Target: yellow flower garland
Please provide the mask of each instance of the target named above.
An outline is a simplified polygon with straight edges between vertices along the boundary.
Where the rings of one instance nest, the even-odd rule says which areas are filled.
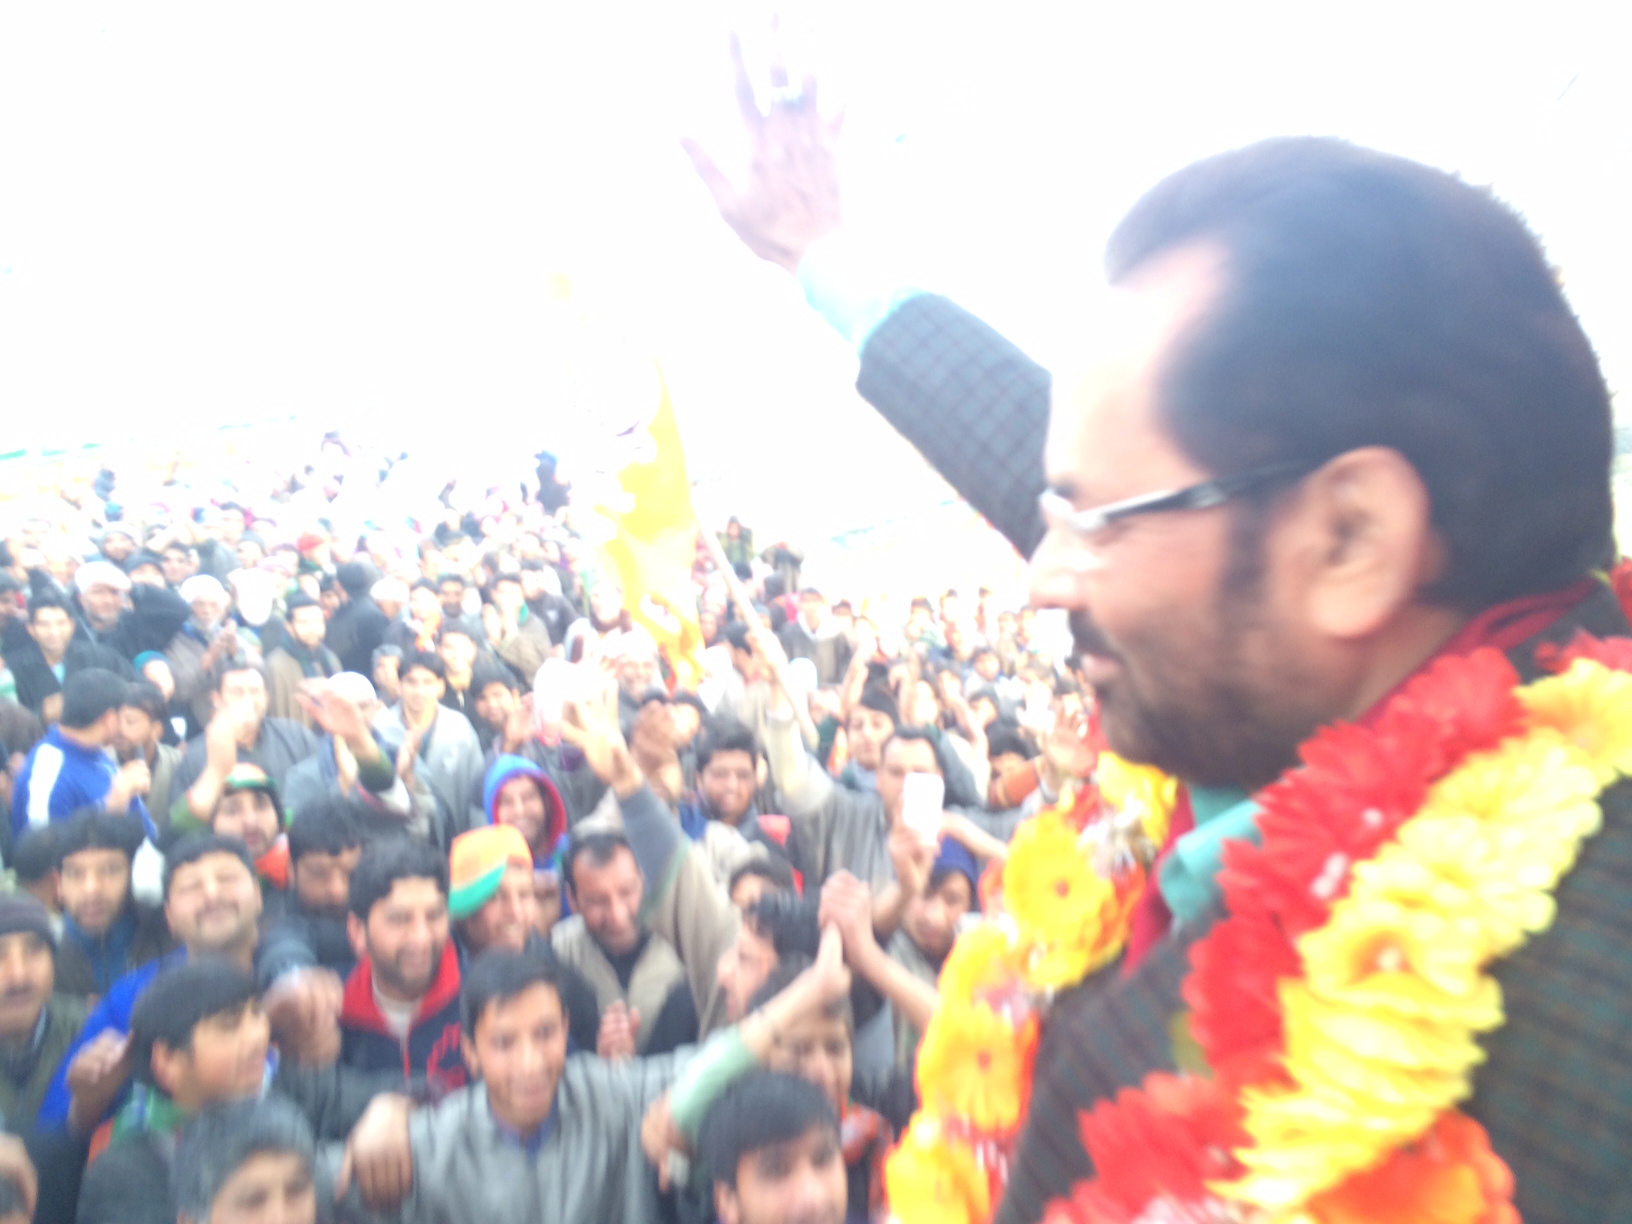
[[[1488,972],[1490,964],[1551,924],[1555,910],[1552,893],[1602,819],[1596,797],[1606,785],[1632,770],[1632,677],[1582,658],[1564,674],[1519,689],[1530,722],[1525,732],[1469,758],[1432,788],[1426,801],[1374,858],[1354,865],[1349,893],[1333,906],[1328,923],[1297,941],[1306,975],[1280,983],[1290,1087],[1244,1090],[1245,1128],[1254,1143],[1235,1154],[1248,1171],[1242,1179],[1213,1186],[1216,1193],[1295,1221],[1297,1209],[1422,1135],[1472,1092],[1472,1072],[1485,1058],[1477,1039],[1504,1023],[1500,989]]]

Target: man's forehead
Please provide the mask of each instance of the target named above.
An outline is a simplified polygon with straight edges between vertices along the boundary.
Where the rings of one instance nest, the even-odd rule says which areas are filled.
[[[1150,479],[1173,479],[1194,471],[1160,425],[1156,395],[1164,366],[1176,343],[1216,298],[1223,279],[1222,254],[1215,246],[1191,245],[1159,258],[1121,284],[1098,291],[1082,345],[1055,386],[1045,460],[1049,483],[1063,493],[1088,501],[1109,499],[1144,490]]]

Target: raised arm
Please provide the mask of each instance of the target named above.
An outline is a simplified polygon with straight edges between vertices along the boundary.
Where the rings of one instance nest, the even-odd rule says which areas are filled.
[[[738,103],[750,150],[746,175],[733,183],[693,140],[685,146],[724,219],[753,252],[797,275],[810,303],[852,343],[861,359],[857,390],[932,463],[933,467],[1027,557],[1043,536],[1037,498],[1044,488],[1043,459],[1051,385],[1049,373],[988,325],[945,298],[890,284],[875,268],[857,264],[835,236],[840,225],[839,123],[819,115],[815,80],[808,78],[795,90],[773,76],[770,112],[761,112],[739,48],[733,43]]]

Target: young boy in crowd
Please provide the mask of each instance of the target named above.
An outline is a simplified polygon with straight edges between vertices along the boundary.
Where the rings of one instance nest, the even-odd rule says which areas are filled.
[[[847,1193],[839,1120],[829,1099],[812,1084],[782,1072],[752,1072],[734,1085],[710,1108],[699,1139],[699,1154],[711,1186],[714,1209],[720,1224],[840,1224],[846,1219]]]
[[[316,1224],[318,1209],[313,1172],[316,1142],[304,1116],[291,1103],[275,1099],[237,1101],[202,1112],[183,1134],[170,1172],[178,1224]]]
[[[132,893],[132,864],[145,835],[140,825],[128,818],[86,809],[54,830],[63,929],[57,952],[57,989],[62,993],[94,1001],[107,994],[115,982],[129,970],[151,962],[170,949],[170,936],[162,914],[137,903]]]
[[[693,1057],[690,1049],[659,1057],[612,1062],[581,1056],[567,1059],[565,1021],[555,967],[523,954],[495,949],[473,963],[463,989],[464,1058],[478,1082],[431,1109],[414,1113],[398,1098],[376,1100],[349,1144],[350,1171],[374,1189],[375,1218],[414,1224],[465,1218],[491,1224],[530,1224],[542,1220],[645,1224],[656,1218],[657,1198],[642,1143],[642,1118]],[[759,1015],[720,1036],[711,1081],[720,1088],[772,1055],[777,1035],[807,1011],[823,1009],[845,994],[850,984],[835,939],[822,957]],[[320,1195],[339,1175],[343,1152],[329,1147],[320,1157]],[[342,1219],[354,1218],[362,1196],[342,1177]]]

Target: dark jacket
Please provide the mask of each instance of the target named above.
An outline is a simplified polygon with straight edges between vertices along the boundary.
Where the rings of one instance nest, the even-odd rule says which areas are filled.
[[[0,1126],[6,1131],[26,1138],[35,1131],[39,1110],[58,1066],[83,1025],[88,1009],[84,1000],[58,993],[48,1001],[36,1040],[24,1062],[10,1066],[0,1066]]]
[[[929,460],[951,485],[1026,557],[1030,556],[1044,533],[1037,499],[1046,486],[1043,461],[1051,392],[1051,375],[990,326],[944,297],[923,293],[904,300],[868,337],[861,351],[856,390]]]
[[[265,924],[255,954],[255,974],[258,987],[265,993],[282,974],[317,967],[331,970],[344,981],[356,970],[357,960],[349,940],[344,916],[309,914],[300,910],[292,892],[282,911]]]
[[[424,1076],[436,1091],[449,1091],[464,1086],[467,1076],[461,1053],[460,979],[458,949],[451,940],[444,950],[436,972],[410,1028],[406,1042],[400,1042],[391,1031],[375,1000],[371,961],[362,960],[346,982],[340,1020],[342,1043],[340,1063],[355,1070],[376,1072],[398,1069],[406,1085],[416,1075]]]
[[[64,917],[63,930],[55,955],[57,992],[82,999],[101,998],[129,970],[161,957],[170,950],[172,943],[167,923],[162,912],[130,903],[102,937],[96,938],[83,934],[68,915]]]
[[[1516,1177],[1515,1205],[1526,1222],[1572,1224],[1632,1218],[1632,1182],[1625,1173],[1632,1151],[1632,1059],[1628,1059],[1626,998],[1632,997],[1632,914],[1625,883],[1632,875],[1632,782],[1622,781],[1602,795],[1603,823],[1555,894],[1557,916],[1551,927],[1493,968],[1508,1020],[1482,1043],[1488,1057],[1474,1075],[1474,1095],[1463,1110],[1486,1128],[1494,1149]],[[1047,1202],[1093,1171],[1077,1137],[1077,1114],[1152,1073],[1174,1071],[1170,1020],[1186,1008],[1180,992],[1189,970],[1189,949],[1223,914],[1219,905],[1202,919],[1163,938],[1129,977],[1099,977],[1060,996],[1053,1009],[1037,1057],[1032,1104],[1015,1159],[1011,1184],[997,1218],[1003,1224],[1038,1220]],[[1609,589],[1602,586],[1545,632],[1508,654],[1526,681],[1538,678],[1534,649],[1543,641],[1562,644],[1580,628],[1598,636],[1627,636],[1632,631]]]
[[[140,1134],[116,1142],[100,1154],[86,1169],[80,1191],[76,1224],[175,1224],[177,1212],[168,1180],[176,1142],[174,1135]]]
[[[114,628],[105,633],[95,631],[81,610],[79,614],[79,634],[98,644],[111,649],[129,661],[148,651],[162,652],[190,617],[190,606],[171,588],[136,584],[128,592],[132,607],[123,610]]]
[[[43,703],[49,697],[62,691],[63,681],[59,681],[37,644],[29,637],[26,644],[5,659],[15,679],[18,703],[40,715]],[[116,651],[93,642],[83,636],[83,630],[76,629],[63,658],[64,680],[82,671],[95,668],[111,671],[127,680],[135,679],[135,672],[129,661]]]
[[[326,645],[338,656],[344,670],[372,677],[372,656],[375,649],[382,644],[389,619],[371,597],[362,596],[350,599],[338,608],[329,622],[325,637]]]

